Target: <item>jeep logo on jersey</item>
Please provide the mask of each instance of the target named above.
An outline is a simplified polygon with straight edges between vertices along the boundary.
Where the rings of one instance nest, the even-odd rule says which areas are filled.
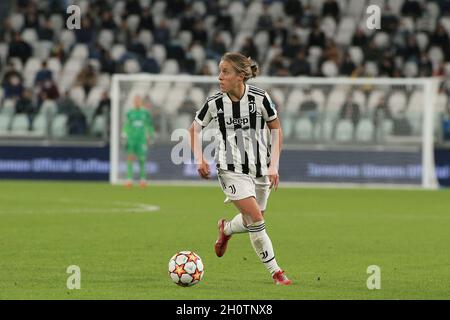
[[[229,118],[227,122],[225,123],[228,125],[245,125],[249,122],[248,118],[240,118],[236,119],[234,118]]]

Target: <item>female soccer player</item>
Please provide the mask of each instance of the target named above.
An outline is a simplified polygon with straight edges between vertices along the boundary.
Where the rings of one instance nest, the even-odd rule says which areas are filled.
[[[264,90],[247,84],[247,80],[256,76],[259,67],[255,62],[239,53],[226,53],[222,58],[219,65],[220,72],[219,76],[220,92],[208,98],[203,107],[196,113],[195,120],[189,129],[191,146],[197,163],[199,175],[205,179],[210,179],[210,168],[203,155],[200,140],[200,131],[213,120],[217,125],[216,139],[219,143],[215,151],[219,180],[227,201],[232,201],[240,212],[230,221],[221,218],[218,223],[219,231],[219,237],[215,244],[216,255],[220,257],[225,253],[228,241],[233,234],[248,232],[253,247],[260,259],[272,275],[275,284],[287,285],[292,284],[276,261],[271,241],[265,229],[264,213],[271,188],[277,189],[279,181],[278,168],[282,139],[280,122],[278,118],[276,109],[269,96]]]

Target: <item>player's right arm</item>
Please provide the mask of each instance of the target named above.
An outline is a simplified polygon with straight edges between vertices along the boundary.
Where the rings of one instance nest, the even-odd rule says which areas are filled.
[[[197,165],[197,169],[200,176],[205,179],[210,179],[210,169],[209,165],[203,155],[200,133],[202,129],[202,127],[206,127],[211,120],[211,115],[209,111],[209,104],[205,103],[203,107],[196,113],[195,119],[189,129],[190,138],[189,140],[191,149],[194,155],[195,161]]]

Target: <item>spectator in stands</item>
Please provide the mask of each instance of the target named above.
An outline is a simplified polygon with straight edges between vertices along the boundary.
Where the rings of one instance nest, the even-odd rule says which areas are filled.
[[[197,42],[202,45],[202,44],[206,44],[208,41],[208,34],[205,27],[203,20],[197,20],[192,31],[192,42]]]
[[[297,56],[297,54],[303,47],[300,40],[299,36],[296,34],[292,34],[289,38],[288,42],[284,48],[283,49],[283,55],[291,59]]]
[[[429,77],[431,76],[433,71],[433,67],[431,62],[426,52],[421,52],[420,59],[418,62],[418,76],[421,77]]]
[[[450,40],[448,35],[445,29],[441,23],[438,23],[434,32],[430,35],[429,40],[429,48],[433,46],[436,46],[441,48],[444,54],[445,58],[446,61],[450,61]]]
[[[139,0],[126,0],[125,8],[126,14],[127,16],[132,15],[140,15],[142,11],[141,5]]]
[[[127,51],[136,55],[138,59],[142,59],[146,57],[147,51],[145,47],[140,41],[138,35],[138,33],[133,33],[129,44],[127,48]]]
[[[23,65],[25,65],[26,61],[32,56],[33,52],[32,48],[27,42],[23,41],[20,32],[15,32],[13,38],[9,45],[8,58],[12,58],[14,57],[19,58],[22,62]]]
[[[22,95],[23,87],[23,80],[21,75],[16,69],[12,62],[8,62],[7,66],[6,66],[2,81],[2,85],[4,92],[4,99],[18,99]]]
[[[50,51],[50,57],[54,58],[53,57],[58,59],[61,63],[62,64],[65,62],[66,58],[66,53],[63,44],[60,42],[55,42]]]
[[[258,60],[258,50],[253,41],[252,37],[246,37],[246,38],[242,47],[241,48],[240,52],[247,57],[250,57],[254,59],[254,60]]]
[[[356,128],[359,122],[360,118],[360,107],[353,99],[352,93],[348,93],[346,100],[341,107],[340,111],[339,112],[339,119],[343,120],[344,119],[350,120],[353,124],[354,129]]]
[[[401,8],[401,14],[404,16],[408,16],[414,18],[412,19],[416,19],[422,16],[423,9],[421,7],[420,3],[416,0],[405,0]]]
[[[270,63],[269,68],[269,72],[268,72],[270,76],[287,76],[289,75],[289,71],[285,65],[285,61],[282,55],[281,54],[277,54],[272,60]]]
[[[388,33],[392,33],[396,32],[397,29],[399,24],[399,20],[397,16],[393,13],[391,8],[388,2],[386,2],[386,4],[383,10],[382,9],[381,21],[381,25],[384,31]]]
[[[450,14],[450,0],[439,0],[441,1],[437,1],[439,6],[440,12],[442,16],[449,16]]]
[[[15,114],[25,114],[28,116],[29,122],[29,128],[31,128],[32,121],[33,117],[37,111],[37,109],[33,102],[33,93],[31,89],[24,89],[21,96],[17,101],[15,107]]]
[[[284,3],[284,13],[288,16],[295,18],[300,17],[303,15],[303,6],[301,1],[299,0],[285,0]]]
[[[344,56],[340,65],[340,73],[343,75],[349,76],[353,74],[356,68],[356,66],[351,57],[349,52],[345,52]]]
[[[286,45],[288,34],[287,28],[286,27],[286,23],[285,19],[280,17],[275,22],[273,28],[270,30],[269,35],[269,41],[270,45],[272,45],[276,44],[282,46],[282,47]]]
[[[101,20],[100,25],[101,29],[105,29],[109,30],[114,31],[117,29],[117,26],[113,18],[113,15],[111,11],[110,10],[106,10],[105,12],[104,10],[101,16]]]
[[[49,18],[48,18],[46,19],[45,19],[40,27],[39,27],[37,32],[39,40],[44,41],[53,41],[54,36],[54,32],[52,27],[51,22]]]
[[[108,91],[106,90],[102,92],[102,95],[100,100],[94,112],[92,122],[93,122],[96,117],[100,115],[102,115],[109,116],[111,107],[111,102]]]
[[[100,69],[102,73],[107,73],[111,75],[112,74],[116,72],[116,63],[112,57],[110,51],[103,48],[100,48],[100,64],[101,68]]]
[[[159,44],[165,44],[169,43],[170,39],[170,31],[168,21],[165,19],[161,19],[161,20],[158,26],[156,26],[153,32],[154,39],[154,43]]]
[[[32,6],[32,1],[30,0],[16,0],[16,1],[12,3],[15,4],[15,10],[20,13],[25,13],[30,6]]]
[[[324,32],[320,29],[320,25],[316,24],[309,35],[308,41],[308,45],[309,47],[314,46],[320,47],[320,48],[324,49],[326,44],[326,38]]]
[[[45,82],[44,80],[38,90],[38,105],[40,109],[40,107],[44,101],[49,100],[51,100],[56,101],[59,97],[59,91],[53,79],[47,79]]]
[[[415,35],[412,35],[408,37],[406,45],[403,49],[402,51],[402,55],[404,59],[405,63],[407,61],[411,61],[418,62],[420,58],[421,52],[421,51],[417,43],[417,41]]]
[[[188,4],[188,5],[186,9],[183,13],[180,19],[180,30],[192,31],[194,30],[193,28],[197,21],[197,16],[193,9],[191,4]]]
[[[396,71],[394,59],[393,55],[389,52],[385,52],[380,60],[378,64],[378,76],[394,77],[395,71]]]
[[[39,23],[37,11],[35,6],[33,5],[31,5],[26,8],[26,12],[24,16],[24,29],[33,29],[37,30],[39,27]]]
[[[318,17],[317,16],[314,12],[310,4],[308,3],[304,8],[304,12],[302,16],[298,16],[296,20],[297,20],[296,23],[299,23],[302,28],[306,28],[308,29],[313,28],[313,26],[317,24]]]
[[[308,62],[306,58],[306,54],[304,49],[303,49],[299,51],[298,51],[297,55],[292,61],[289,68],[290,71],[293,76],[311,76],[312,74],[311,66],[309,62]]]
[[[65,91],[62,96],[58,99],[57,104],[57,113],[59,114],[63,114],[67,115],[71,112],[76,109],[77,106],[75,102],[70,96],[68,91]]]
[[[222,7],[219,11],[218,15],[217,13],[216,25],[215,25],[218,31],[221,30],[230,32],[232,35],[233,31],[233,21],[231,16],[227,10],[226,7]]]
[[[209,59],[213,59],[217,61],[219,61],[223,54],[227,51],[225,43],[220,33],[216,32],[218,33],[215,33],[212,40],[209,45],[206,49],[205,54],[206,52],[206,58]]]
[[[381,124],[384,119],[392,120],[392,114],[386,100],[385,96],[381,96],[378,101],[378,103],[375,108],[373,114],[373,123],[375,128],[378,128]]]
[[[67,121],[68,133],[70,135],[85,135],[87,132],[87,121],[86,117],[78,105],[74,105],[72,109],[68,112],[68,117]]]
[[[204,63],[201,68],[200,75],[210,76],[214,75],[211,70],[208,64]]]
[[[379,48],[374,39],[372,39],[367,46],[363,49],[365,61],[379,62],[377,61],[379,61],[381,56],[382,56],[382,50]]]
[[[67,0],[49,0],[48,3],[48,8],[51,14],[61,14],[65,16],[68,5]]]
[[[262,12],[258,19],[257,26],[257,30],[267,31],[270,32],[270,31],[273,27],[273,23],[272,16],[269,12],[268,10],[269,8],[268,4],[264,2],[262,6]]]
[[[81,28],[79,29],[75,29],[75,35],[77,43],[84,44],[90,44],[93,39],[94,31],[93,22],[92,24],[92,19],[89,14],[83,16],[83,19],[81,19]]]
[[[338,3],[337,4],[336,0],[328,0],[323,4],[322,9],[322,17],[324,17],[331,16],[338,24],[340,17],[340,9]]]
[[[49,69],[47,64],[47,60],[43,60],[41,64],[41,68],[36,74],[34,82],[34,85],[39,87],[40,86],[41,86],[44,81],[53,79],[53,75],[51,70]]]
[[[93,65],[91,64],[86,64],[82,69],[77,76],[76,83],[76,85],[78,85],[82,86],[85,91],[86,96],[87,96],[92,88],[96,85],[97,81],[97,74]]]
[[[362,49],[366,47],[368,43],[368,38],[361,27],[358,27],[355,32],[352,38],[351,44],[354,46],[360,47]]]
[[[311,89],[307,88],[305,91],[304,101],[301,104],[299,108],[298,117],[302,117],[301,118],[305,117],[309,119],[313,125],[315,125],[317,121],[318,117],[318,106],[315,100],[312,98]]]
[[[154,22],[152,14],[150,9],[148,6],[144,8],[141,14],[140,21],[138,28],[138,31],[146,30],[151,31],[155,30],[154,29]]]

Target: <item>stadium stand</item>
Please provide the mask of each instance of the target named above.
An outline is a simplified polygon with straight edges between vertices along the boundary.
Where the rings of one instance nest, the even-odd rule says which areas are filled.
[[[104,91],[108,91],[112,73],[150,73],[216,75],[218,59],[225,51],[238,50],[257,60],[262,68],[262,75],[334,77],[338,76],[361,77],[365,76],[412,77],[448,76],[450,71],[450,1],[396,0],[268,0],[254,1],[120,0],[72,1],[82,8],[82,29],[73,31],[65,29],[66,11],[66,0],[18,0],[1,2],[2,22],[0,29],[0,59],[2,86],[0,97],[1,135],[23,128],[23,120],[16,120],[14,109],[23,91],[28,89],[32,90],[32,103],[37,107],[27,113],[31,122],[28,128],[30,135],[36,133],[45,137],[44,123],[50,123],[50,133],[57,137],[71,135],[107,138],[108,108],[99,108]],[[336,140],[348,140],[354,129],[358,140],[365,141],[377,134],[377,123],[370,121],[355,122],[342,119],[332,125]],[[406,118],[410,120],[413,130],[417,130],[417,96],[404,91],[394,91],[386,98],[388,106],[408,110]],[[52,103],[59,105],[66,92],[87,121],[86,130],[70,130],[71,111],[47,106]],[[338,88],[329,92],[317,90],[313,96],[319,108],[327,107],[338,113],[346,94]],[[382,30],[376,31],[366,29],[364,8],[369,4],[378,4],[382,9]],[[274,100],[292,109],[299,108],[306,98],[302,90],[277,93],[273,90]],[[286,128],[288,136],[315,137],[314,131],[320,130],[309,120],[290,124],[292,128]],[[360,114],[364,121],[370,119],[378,99],[375,91],[368,95],[356,93],[355,102],[369,111]],[[448,118],[448,100],[450,85],[444,84],[440,91],[437,121]],[[190,91],[191,102],[198,108],[207,94],[202,88],[193,87]],[[167,88],[163,88],[150,97],[155,106],[166,103]],[[183,101],[172,96],[169,114],[177,113]],[[189,122],[184,118],[176,123],[183,124]]]

